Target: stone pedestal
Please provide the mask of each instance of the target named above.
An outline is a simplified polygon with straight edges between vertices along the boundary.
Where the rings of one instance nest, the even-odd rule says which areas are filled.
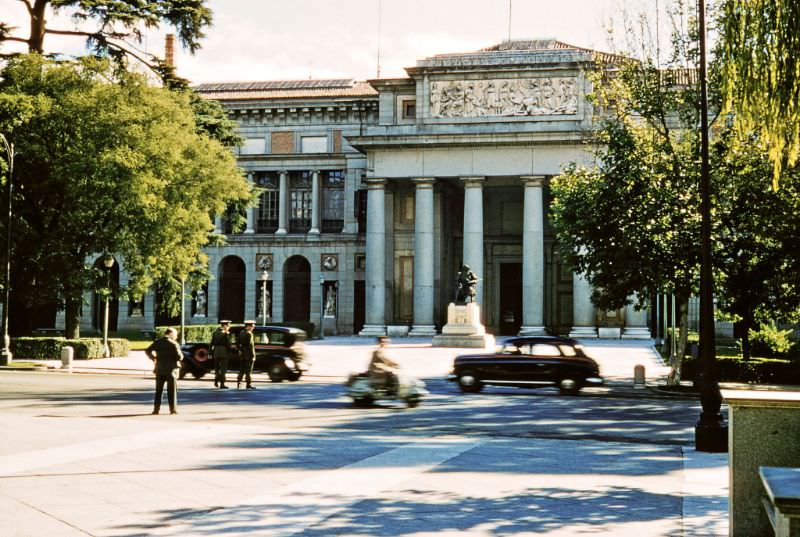
[[[442,329],[441,335],[434,336],[432,340],[432,346],[447,347],[486,348],[494,345],[494,336],[486,334],[484,326],[480,323],[480,308],[477,303],[459,304],[449,303],[447,313],[447,323]]]
[[[800,468],[800,451],[797,445],[800,434],[800,392],[776,391],[722,390],[722,395],[729,408],[728,451],[730,483],[729,488],[730,537],[747,537],[773,535],[773,528],[762,500],[765,494],[759,470],[760,466]]]

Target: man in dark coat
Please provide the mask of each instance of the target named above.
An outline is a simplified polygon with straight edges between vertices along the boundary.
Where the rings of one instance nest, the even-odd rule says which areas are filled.
[[[171,327],[166,329],[165,335],[151,344],[145,351],[148,357],[155,362],[156,386],[153,414],[159,414],[163,392],[164,383],[166,382],[168,387],[168,400],[171,414],[177,414],[177,385],[176,380],[178,376],[182,354],[180,347],[176,341],[177,331]]]
[[[246,389],[256,389],[252,384],[252,373],[253,367],[256,357],[254,336],[253,332],[255,327],[255,321],[245,321],[245,328],[240,333],[238,337],[238,342],[241,362],[240,369],[237,380],[237,388],[240,388],[243,377],[246,379]]]
[[[211,339],[210,346],[211,353],[214,360],[215,368],[215,376],[214,385],[222,389],[228,389],[225,384],[228,365],[230,338],[229,331],[230,321],[226,320],[220,320],[220,325],[214,332]]]

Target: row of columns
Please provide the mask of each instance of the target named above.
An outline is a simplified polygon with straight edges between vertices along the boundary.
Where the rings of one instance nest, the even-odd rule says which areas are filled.
[[[275,235],[288,235],[289,220],[288,216],[290,211],[288,171],[280,171],[279,176],[279,193],[278,226]],[[312,174],[311,223],[308,235],[319,235],[321,231],[321,172],[313,169]],[[246,225],[245,234],[254,234],[256,225],[256,207],[248,207],[246,214]],[[214,233],[220,234],[223,232],[223,221],[221,216],[216,216]],[[253,174],[248,172],[248,181],[253,184]]]
[[[544,335],[545,260],[544,255],[544,209],[543,200],[544,176],[523,176],[524,197],[523,230],[523,314],[521,335]],[[415,178],[415,200],[413,322],[410,336],[435,336],[434,313],[434,281],[435,263],[434,240],[434,190],[435,178]],[[366,248],[366,299],[365,326],[360,335],[373,336],[385,334],[386,280],[386,248],[385,179],[367,179],[368,192]],[[480,278],[476,291],[478,304],[484,304],[484,242],[483,187],[486,177],[463,177],[464,195],[463,260]],[[573,278],[573,328],[570,335],[574,337],[597,337],[594,308],[591,301],[591,285],[584,276],[575,274]],[[634,338],[649,337],[646,313],[629,306],[626,312],[626,327],[622,337]]]

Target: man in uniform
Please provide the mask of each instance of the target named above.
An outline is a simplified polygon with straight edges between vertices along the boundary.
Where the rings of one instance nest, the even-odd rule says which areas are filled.
[[[230,325],[230,320],[220,320],[220,325],[214,332],[211,339],[210,346],[211,353],[214,360],[215,370],[215,375],[214,386],[223,389],[228,389],[225,383],[228,364],[230,337],[229,331]]]
[[[249,320],[245,322],[245,329],[241,331],[238,338],[238,342],[241,362],[240,369],[237,380],[237,387],[239,389],[244,376],[246,383],[246,389],[256,389],[252,384],[252,373],[253,367],[256,357],[254,335],[255,321]]]
[[[155,392],[154,409],[152,414],[159,414],[163,392],[164,383],[166,382],[168,387],[168,401],[170,409],[170,414],[177,414],[177,384],[176,380],[178,376],[182,357],[182,352],[176,340],[177,331],[171,327],[166,329],[164,336],[152,343],[145,351],[146,355],[155,362],[156,385]]]

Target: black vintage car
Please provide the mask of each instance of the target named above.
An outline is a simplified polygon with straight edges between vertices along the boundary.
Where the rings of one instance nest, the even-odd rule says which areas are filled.
[[[455,358],[453,371],[448,379],[457,382],[462,392],[478,392],[486,385],[500,385],[520,387],[534,387],[542,385],[556,385],[562,394],[574,395],[585,385],[598,385],[603,383],[597,363],[583,352],[581,345],[573,339],[553,336],[533,336],[508,339],[495,353],[488,354],[462,355]]]
[[[298,328],[271,326],[256,326],[254,330],[256,355],[254,370],[266,372],[272,382],[297,381],[308,368],[305,345],[306,333]],[[182,347],[184,358],[180,374],[181,379],[188,373],[196,378],[200,378],[210,371],[214,370],[213,360],[209,355],[209,342],[204,342],[185,343]],[[230,328],[230,337],[232,343],[228,369],[238,370],[239,363],[238,347],[235,343],[241,330],[245,328],[241,326],[235,326]]]

